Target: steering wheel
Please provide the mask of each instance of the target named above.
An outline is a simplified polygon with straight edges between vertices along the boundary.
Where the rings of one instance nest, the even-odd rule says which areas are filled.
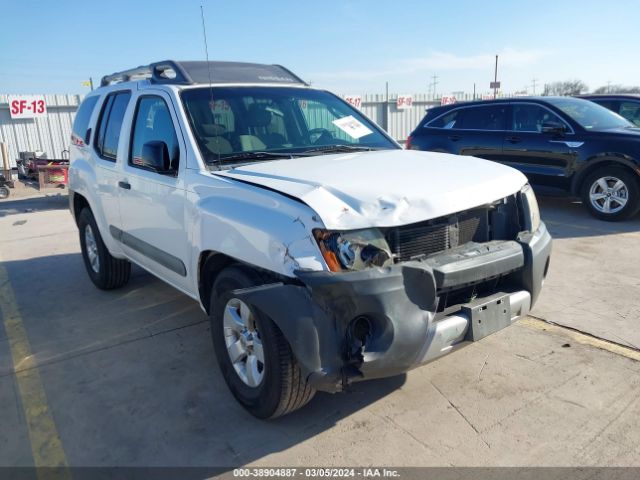
[[[325,128],[313,128],[308,131],[309,139],[310,143],[315,145],[333,142],[334,138],[330,131]]]

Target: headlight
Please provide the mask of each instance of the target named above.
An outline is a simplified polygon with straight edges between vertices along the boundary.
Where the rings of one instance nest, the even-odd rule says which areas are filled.
[[[330,231],[315,229],[314,234],[321,252],[330,270],[334,272],[349,271],[358,271],[366,268],[387,266],[393,263],[391,252],[387,242],[380,230],[374,228],[342,232]]]
[[[523,208],[525,216],[525,221],[528,221],[527,229],[534,233],[539,228],[541,221],[539,207],[533,190],[530,185],[526,184],[521,191],[523,200]]]

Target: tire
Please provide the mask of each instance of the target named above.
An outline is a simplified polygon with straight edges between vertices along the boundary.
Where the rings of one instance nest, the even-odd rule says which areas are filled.
[[[4,186],[0,186],[0,199],[5,199],[9,197],[10,193],[10,191],[8,187]]]
[[[640,209],[640,185],[638,177],[623,167],[612,166],[598,169],[588,175],[582,183],[581,194],[583,203],[594,217],[607,221],[619,221],[627,219],[636,214]]]
[[[115,258],[109,252],[102,239],[95,220],[94,216],[89,208],[84,208],[80,213],[78,220],[80,242],[82,255],[87,272],[94,285],[100,289],[107,290],[115,289],[121,287],[127,283],[130,277],[131,265],[129,261]]]
[[[290,346],[276,324],[264,314],[247,306],[233,295],[234,290],[259,285],[266,282],[254,270],[239,266],[231,266],[223,270],[218,276],[214,283],[211,294],[210,314],[211,330],[215,353],[223,376],[231,392],[239,403],[253,415],[261,419],[276,418],[298,409],[308,403],[316,392],[306,382]],[[238,360],[233,364],[231,350]],[[261,345],[262,355],[256,346]]]

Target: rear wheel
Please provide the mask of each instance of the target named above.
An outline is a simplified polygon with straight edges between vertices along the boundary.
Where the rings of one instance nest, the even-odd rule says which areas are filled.
[[[252,287],[264,283],[258,274],[250,269],[237,266],[231,266],[222,271],[218,276],[212,289],[210,311],[211,330],[215,352],[223,376],[234,397],[252,414],[259,418],[275,418],[291,412],[303,406],[310,401],[315,392],[306,382],[288,343],[275,323],[265,315],[250,306],[233,294],[235,290]]]
[[[582,186],[582,199],[584,204],[593,216],[602,220],[611,221],[618,221],[626,219],[636,214],[640,208],[640,186],[637,176],[623,168],[614,166],[597,170],[587,176]]]
[[[131,264],[126,260],[116,258],[111,255],[103,242],[94,217],[89,208],[84,208],[80,213],[78,221],[81,249],[84,262],[88,275],[96,287],[106,290],[118,288],[124,285],[128,282],[130,276]]]
[[[4,186],[0,186],[0,199],[5,199],[9,197],[10,193],[10,191],[8,187]]]

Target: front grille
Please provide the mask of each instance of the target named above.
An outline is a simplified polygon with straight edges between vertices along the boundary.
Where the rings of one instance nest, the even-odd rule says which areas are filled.
[[[471,210],[425,222],[392,228],[388,231],[386,236],[391,250],[397,261],[406,261],[416,257],[438,253],[472,241],[477,242],[485,242],[489,240],[488,229],[488,208]]]

